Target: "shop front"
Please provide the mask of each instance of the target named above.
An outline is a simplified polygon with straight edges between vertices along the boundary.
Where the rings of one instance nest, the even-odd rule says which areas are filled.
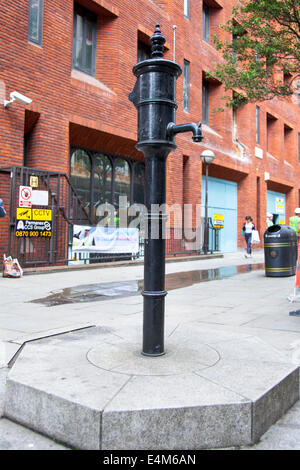
[[[230,181],[212,177],[208,177],[208,217],[210,224],[219,230],[219,250],[224,253],[227,252],[235,252],[237,249],[237,183]],[[204,218],[205,196],[205,176],[202,179],[202,200],[201,204],[202,208],[202,219]]]

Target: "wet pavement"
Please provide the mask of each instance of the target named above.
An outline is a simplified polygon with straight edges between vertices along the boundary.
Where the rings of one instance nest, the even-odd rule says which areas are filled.
[[[228,254],[222,259],[201,260],[166,264],[166,282],[169,293],[166,299],[166,339],[167,345],[181,323],[183,329],[190,321],[205,334],[247,335],[259,343],[264,343],[274,350],[274,354],[280,353],[295,363],[300,363],[300,319],[288,313],[296,310],[299,305],[291,303],[287,300],[294,288],[294,277],[276,278],[265,278],[264,273],[263,252],[256,252],[251,260],[244,258],[243,253]],[[143,266],[130,266],[59,273],[50,273],[37,276],[26,276],[18,280],[0,278],[1,309],[0,322],[0,343],[5,344],[8,360],[23,343],[52,336],[59,342],[58,335],[93,324],[107,334],[111,332],[113,340],[118,341],[122,325],[126,324],[125,336],[138,327],[141,321],[142,301],[140,294],[143,284]],[[0,360],[0,450],[43,449],[58,449],[59,445],[43,436],[1,417],[2,413],[7,369]],[[272,449],[300,450],[300,407],[299,401],[283,417],[264,434],[256,445],[244,448],[248,450]],[[68,332],[70,339],[80,336]]]
[[[35,303],[42,304],[49,307],[71,303],[92,302],[96,301],[107,300],[113,297],[126,297],[140,294],[143,288],[143,280],[126,281],[105,283],[84,284],[66,288],[54,292],[50,295],[44,298],[36,299],[29,301]],[[227,266],[218,268],[178,272],[172,273],[166,275],[166,290],[169,291],[191,286],[200,283],[229,278],[238,274],[247,273],[252,271],[264,269],[264,263],[258,263],[235,266]]]

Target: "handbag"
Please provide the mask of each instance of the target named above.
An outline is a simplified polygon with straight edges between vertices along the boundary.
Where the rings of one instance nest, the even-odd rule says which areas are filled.
[[[251,241],[252,244],[256,244],[260,243],[260,241],[259,232],[257,230],[253,230],[252,232]]]

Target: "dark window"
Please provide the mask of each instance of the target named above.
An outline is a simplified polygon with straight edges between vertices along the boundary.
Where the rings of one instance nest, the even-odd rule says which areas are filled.
[[[184,111],[188,112],[189,110],[189,99],[190,79],[190,64],[188,61],[184,60],[184,69],[183,88],[183,107]]]
[[[266,150],[273,155],[275,155],[278,153],[278,149],[276,145],[276,136],[278,132],[277,123],[277,119],[273,116],[267,113],[266,126]]]
[[[190,0],[184,0],[184,15],[186,18],[190,18]]]
[[[208,81],[204,79],[203,81],[202,88],[202,121],[203,123],[208,125],[209,123],[209,83]]]
[[[203,17],[202,30],[202,34],[203,40],[209,43],[210,37],[210,9],[208,5],[204,3],[203,4]]]
[[[152,50],[151,51],[151,46],[139,41],[138,44],[137,58],[138,62],[140,62],[151,58],[151,54]]]
[[[96,55],[97,18],[97,16],[77,5],[75,5],[74,16],[73,53],[73,67],[82,71],[90,75],[95,75]]]
[[[127,198],[128,204],[130,204],[131,196],[131,169],[128,161],[123,158],[117,158],[114,163],[114,204],[115,208],[119,208],[120,201],[120,197]]]
[[[112,199],[112,164],[108,156],[101,154],[95,154],[93,161],[93,177],[94,185],[93,198],[93,202],[95,210],[95,215],[98,205],[106,203],[110,203]]]
[[[71,181],[78,193],[84,204],[88,207],[90,202],[91,170],[91,160],[87,152],[83,150],[79,149],[73,153],[71,160]]]
[[[259,106],[256,106],[256,143],[259,144],[260,144],[260,110]]]
[[[86,150],[74,147],[71,151],[71,182],[81,198],[92,220],[96,223],[104,216],[101,210],[101,205],[106,203],[113,204],[116,210],[119,210],[120,197],[123,197],[128,206],[135,203],[144,204],[144,189],[145,167],[143,162],[136,162],[132,160],[117,156],[109,155],[99,152]]]
[[[43,16],[43,0],[29,0],[29,4],[28,27],[28,40],[37,44],[42,45]]]

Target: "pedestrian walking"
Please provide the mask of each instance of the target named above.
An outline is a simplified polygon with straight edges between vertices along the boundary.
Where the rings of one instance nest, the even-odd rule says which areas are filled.
[[[245,238],[246,244],[246,252],[245,257],[247,258],[252,257],[252,233],[254,229],[255,231],[255,225],[251,216],[245,216],[245,221],[243,225],[242,231]]]
[[[269,212],[267,213],[266,228],[268,228],[273,225],[274,225],[273,218],[273,214]]]
[[[4,208],[3,201],[4,200],[0,199],[0,218],[4,217],[6,216],[6,212]]]

